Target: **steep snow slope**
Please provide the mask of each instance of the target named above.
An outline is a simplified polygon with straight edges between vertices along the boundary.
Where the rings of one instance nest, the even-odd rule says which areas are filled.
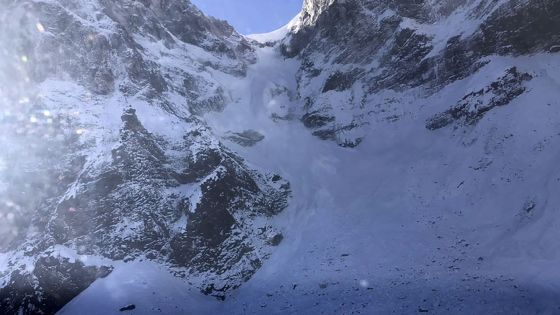
[[[272,43],[279,41],[283,39],[291,32],[292,32],[297,25],[301,15],[298,14],[286,25],[274,31],[267,33],[255,34],[247,35],[247,37],[263,44]]]
[[[293,33],[282,42],[283,55],[299,58],[303,62],[298,74],[298,86],[297,93],[303,104],[298,115],[317,137],[335,141],[342,146],[357,146],[364,137],[363,127],[377,120],[400,120],[399,98],[395,93],[401,94],[413,89],[419,89],[418,96],[425,97],[437,92],[451,83],[471,76],[487,63],[487,58],[494,55],[511,55],[515,56],[556,51],[560,41],[557,37],[559,1],[526,1],[522,0],[502,1],[471,0],[419,1],[367,0],[330,1],[308,0]]]
[[[559,154],[558,98],[552,91],[558,91],[560,55],[536,55],[528,57],[496,57],[472,77],[459,81],[426,99],[411,98],[400,104],[404,119],[394,123],[386,122],[373,125],[359,148],[349,150],[327,145],[309,136],[298,123],[282,121],[272,124],[268,106],[277,102],[268,99],[268,91],[254,91],[263,86],[290,85],[282,75],[286,65],[269,57],[269,49],[264,49],[256,66],[250,101],[228,107],[222,116],[208,118],[212,125],[241,129],[248,128],[262,131],[266,138],[255,147],[234,149],[257,165],[280,171],[292,184],[295,199],[282,218],[286,238],[271,260],[223,306],[222,312],[245,313],[388,313],[412,313],[423,310],[439,313],[557,313],[560,290],[557,284],[560,276],[555,267],[558,263],[558,217],[557,212],[560,171],[555,165]],[[509,105],[489,114],[478,125],[442,130],[435,133],[425,128],[425,121],[467,90],[478,90],[501,76],[512,65],[535,76],[528,86],[529,91]],[[259,73],[267,73],[267,84]]]
[[[142,304],[155,288],[149,284],[160,276],[122,286],[136,293],[116,302],[103,303],[112,293],[92,286],[64,310],[62,314],[77,313],[83,304],[96,301],[111,311],[130,303],[139,305],[136,314],[148,314],[153,310],[178,308],[202,314],[379,313],[490,313],[495,314],[532,313],[555,314],[558,310],[558,241],[557,191],[560,180],[560,170],[555,167],[560,139],[558,100],[550,91],[559,84],[560,56],[539,55],[519,58],[497,57],[474,77],[460,81],[428,99],[415,100],[403,105],[407,118],[396,123],[386,123],[370,129],[363,143],[355,149],[344,149],[314,137],[298,121],[272,120],[271,115],[290,103],[285,96],[270,97],[280,87],[293,88],[297,61],[286,64],[272,47],[258,51],[259,62],[249,68],[247,79],[239,81],[232,87],[239,99],[223,112],[210,114],[205,117],[218,134],[226,137],[229,131],[254,130],[263,134],[265,139],[250,148],[229,141],[230,147],[258,167],[284,174],[292,184],[293,198],[289,208],[277,218],[275,224],[282,227],[285,239],[271,258],[253,278],[221,303],[180,302],[183,291],[157,294],[153,304]],[[425,121],[465,90],[476,89],[501,76],[504,66],[541,74],[529,86],[530,92],[484,119],[475,127],[459,132],[449,129],[435,133],[425,128]]]
[[[326,75],[316,76],[313,69],[320,73],[371,67],[370,63],[355,65],[354,58],[380,58],[358,53],[372,47],[340,44],[359,40],[369,21],[354,22],[352,30],[342,28],[335,21],[347,24],[353,4],[373,5],[375,1],[347,1],[338,4],[346,9],[346,19],[331,13],[306,48],[308,52],[296,57],[301,63],[281,61],[267,47],[261,52],[250,91],[240,93],[252,98],[228,107],[222,116],[215,114],[206,117],[216,130],[255,129],[265,135],[265,139],[253,148],[233,147],[256,164],[279,170],[292,184],[295,200],[282,218],[287,237],[271,260],[223,306],[222,312],[247,313],[411,313],[428,311],[438,313],[536,313],[553,314],[558,312],[558,218],[557,211],[560,174],[555,162],[558,157],[558,111],[559,56],[553,52],[557,38],[534,33],[531,40],[515,32],[535,32],[534,28],[521,26],[546,13],[538,23],[544,23],[557,14],[556,2],[468,2],[462,8],[457,1],[446,14],[426,17],[423,23],[435,19],[429,27],[399,17],[401,28],[429,34],[430,46],[423,58],[433,58],[453,72],[441,70],[436,77],[401,77],[402,83],[417,79],[426,82],[390,88],[377,86],[359,107],[352,106],[344,85],[325,92]],[[299,123],[280,119],[298,117],[301,109],[309,111],[304,95],[319,95],[310,99],[315,103],[326,102],[325,108],[338,122],[353,114],[367,112],[365,123],[357,129],[363,142],[353,150],[340,149],[315,140],[304,134]],[[457,35],[473,40],[497,26],[502,29],[510,27],[499,40],[512,46],[481,45],[487,57],[470,52],[475,69],[462,68],[452,48]],[[398,65],[391,63],[384,65],[389,71],[407,73],[409,62]],[[333,2],[317,2],[315,9],[326,13]],[[350,84],[352,92],[364,93],[362,83]],[[421,49],[409,39],[411,55]],[[373,20],[388,18],[391,14],[370,15]],[[556,24],[550,23],[544,32],[553,32]],[[363,10],[358,13],[362,18],[373,11]],[[300,28],[305,28],[305,13]],[[295,72],[297,80],[288,80]],[[524,56],[529,51],[542,52]],[[348,78],[361,78],[355,73]],[[510,16],[513,24],[505,23]]]

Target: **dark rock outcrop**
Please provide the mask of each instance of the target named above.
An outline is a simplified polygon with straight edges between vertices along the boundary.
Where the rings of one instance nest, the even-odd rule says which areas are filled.
[[[254,130],[246,130],[242,132],[232,133],[231,133],[225,138],[236,143],[240,145],[248,147],[256,145],[260,141],[264,140],[265,136],[260,133]]]
[[[505,75],[482,90],[470,93],[464,97],[458,104],[446,111],[435,116],[428,121],[426,127],[431,130],[436,130],[447,126],[453,123],[459,123],[465,125],[474,125],[483,118],[486,113],[497,107],[507,105],[514,99],[523,94],[526,90],[525,82],[531,80],[532,76],[527,73],[520,73],[515,67],[507,70]]]
[[[3,314],[54,314],[97,279],[108,276],[113,268],[104,266],[99,267],[87,266],[78,261],[73,262],[66,258],[55,258],[51,256],[42,256],[35,261],[33,271],[17,270],[12,272],[9,283],[0,290],[0,308]]]

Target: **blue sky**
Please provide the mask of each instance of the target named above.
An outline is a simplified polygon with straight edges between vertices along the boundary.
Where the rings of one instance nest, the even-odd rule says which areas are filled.
[[[289,22],[300,10],[302,6],[303,0],[191,0],[191,2],[198,6],[202,11],[209,15],[226,20],[237,29],[237,31],[243,34],[264,33],[275,30]]]

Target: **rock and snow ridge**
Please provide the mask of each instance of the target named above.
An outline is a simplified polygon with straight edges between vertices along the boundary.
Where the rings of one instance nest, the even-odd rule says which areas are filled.
[[[227,24],[205,16],[187,1],[139,1],[4,1],[2,42],[6,44],[4,66],[22,86],[9,85],[3,92],[2,141],[10,149],[1,157],[5,167],[1,169],[3,179],[9,184],[0,191],[9,226],[17,229],[3,231],[7,261],[3,267],[0,307],[3,313],[54,313],[97,279],[102,278],[120,262],[144,260],[155,262],[204,293],[220,298],[244,282],[260,267],[282,235],[270,220],[287,206],[291,186],[279,175],[255,169],[219,141],[199,115],[208,111],[222,109],[230,99],[220,80],[235,80],[241,78],[255,58],[254,47]],[[86,265],[81,257],[103,257],[103,264]],[[59,246],[75,253],[72,257],[56,254]]]
[[[13,235],[0,256],[3,312],[52,313],[63,307],[60,314],[115,313],[134,304],[134,314],[166,313],[229,314],[276,313],[556,313],[558,309],[558,217],[560,170],[556,167],[559,109],[560,57],[556,52],[559,1],[446,1],[308,0],[284,38],[265,36],[263,45],[246,39],[221,22],[206,17],[185,1],[66,1],[3,1],[7,9],[0,17],[3,23],[0,40],[11,44],[2,52],[10,62],[0,62],[2,83],[9,77],[20,84],[1,91],[2,106],[17,103],[2,114],[3,143],[9,148],[0,158],[0,174],[16,187],[0,185],[4,216],[11,215],[2,235]],[[21,37],[10,25],[24,25]],[[220,302],[198,293],[202,291],[226,301]]]

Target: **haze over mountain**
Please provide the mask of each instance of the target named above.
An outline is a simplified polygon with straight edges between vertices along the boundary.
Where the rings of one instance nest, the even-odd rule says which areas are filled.
[[[191,314],[312,314],[329,313],[554,314],[560,311],[559,256],[560,120],[560,1],[554,0],[306,0],[298,17],[275,33],[245,37],[224,21],[207,16],[187,0],[0,0],[0,179],[0,312],[4,314]]]

